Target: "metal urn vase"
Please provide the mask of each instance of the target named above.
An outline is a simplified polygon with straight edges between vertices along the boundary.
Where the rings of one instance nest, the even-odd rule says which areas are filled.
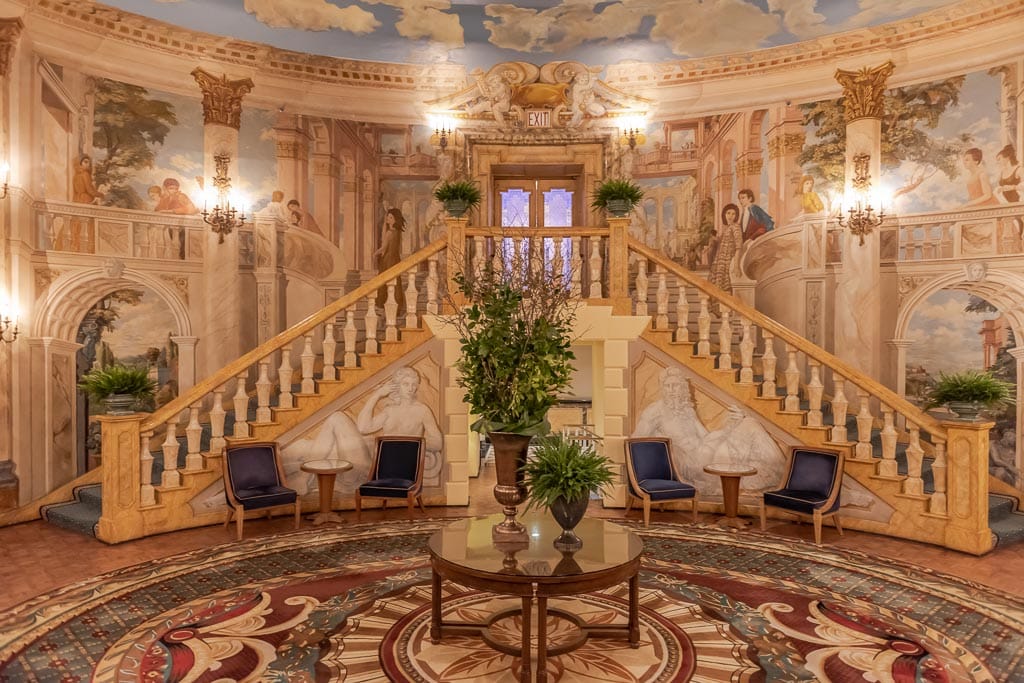
[[[525,501],[528,491],[525,485],[522,469],[526,462],[531,436],[504,432],[489,432],[489,437],[493,446],[496,469],[496,484],[493,490],[495,498],[503,507],[504,520],[493,527],[493,539],[498,540],[526,536],[525,528],[516,518],[518,505]]]
[[[562,529],[562,534],[555,539],[554,546],[558,550],[572,552],[582,547],[582,540],[575,534],[574,529],[584,517],[589,504],[589,496],[569,500],[560,495],[549,508],[553,517]]]

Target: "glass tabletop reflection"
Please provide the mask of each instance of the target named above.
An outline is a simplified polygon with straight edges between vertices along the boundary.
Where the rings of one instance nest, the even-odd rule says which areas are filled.
[[[435,533],[429,540],[429,549],[438,558],[466,569],[495,574],[543,578],[549,577],[576,576],[608,570],[635,560],[642,553],[643,545],[639,537],[621,525],[600,519],[584,518],[574,530],[583,544],[575,553],[557,549],[553,542],[563,531],[550,515],[544,512],[532,512],[518,517],[526,528],[526,538],[516,542],[496,543],[492,538],[492,528],[504,518],[501,514],[455,521]]]

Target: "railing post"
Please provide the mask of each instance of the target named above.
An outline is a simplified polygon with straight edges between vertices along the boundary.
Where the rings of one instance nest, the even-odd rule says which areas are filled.
[[[448,295],[454,303],[460,305],[465,303],[464,297],[453,278],[464,270],[466,246],[465,241],[465,231],[468,226],[468,218],[462,218],[446,217],[446,224],[448,243],[446,251],[447,264],[446,273]]]
[[[945,547],[980,555],[991,549],[992,545],[991,531],[988,525],[988,479],[989,430],[994,426],[994,422],[977,422],[945,421],[941,424],[947,429],[947,464],[948,468],[947,509],[949,520],[945,528]]]
[[[97,418],[101,423],[102,443],[103,481],[102,511],[97,530],[97,537],[104,542],[115,543],[143,536],[143,518],[140,511],[142,486],[140,464],[141,425],[146,415],[135,414],[125,416],[114,416],[102,415]]]
[[[630,218],[608,218],[609,232],[608,261],[609,289],[608,296],[611,300],[614,314],[619,315],[630,315],[630,301],[629,296],[627,238]]]

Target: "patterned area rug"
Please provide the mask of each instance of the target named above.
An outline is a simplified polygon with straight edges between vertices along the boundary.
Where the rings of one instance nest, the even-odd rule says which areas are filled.
[[[426,539],[450,519],[307,530],[205,549],[110,573],[23,603],[0,623],[0,681],[190,681],[348,681],[518,681],[520,672],[518,659],[492,648],[476,635],[447,636],[435,645],[429,638],[430,594]],[[1024,681],[1024,602],[968,582],[905,564],[752,532],[734,533],[707,526],[663,525],[647,530],[635,528],[645,542],[640,605],[641,640],[636,650],[623,640],[592,637],[579,648],[548,659],[548,681],[706,682],[739,681],[893,681],[898,682]],[[625,585],[598,593],[550,603],[571,618],[548,615],[549,649],[574,639],[578,622],[593,625],[626,622]],[[445,620],[480,621],[514,604],[511,600],[445,583]],[[495,642],[517,643],[522,625],[515,614],[491,624],[490,637]]]

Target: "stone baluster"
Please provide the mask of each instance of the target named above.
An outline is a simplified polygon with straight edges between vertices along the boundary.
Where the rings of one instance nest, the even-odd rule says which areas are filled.
[[[291,356],[289,348],[282,348],[281,353],[281,364],[278,370],[278,381],[280,390],[279,401],[279,407],[284,408],[290,408],[294,407],[292,390],[293,368],[291,362]]]
[[[590,283],[589,298],[602,298],[602,281],[603,261],[601,251],[601,241],[599,237],[593,236],[590,238],[591,252],[589,261]]]
[[[739,345],[741,361],[741,368],[739,376],[739,383],[744,384],[753,384],[753,353],[755,345],[752,328],[752,322],[745,317],[741,317],[742,338]]]
[[[847,443],[848,438],[846,425],[848,405],[848,401],[845,395],[845,379],[837,374],[833,374],[834,393],[830,404],[833,417],[830,440],[835,443]]]
[[[869,399],[869,395],[867,391],[858,387],[857,391],[859,410],[856,420],[857,426],[857,443],[854,453],[854,458],[858,460],[870,460],[872,457],[871,432],[874,425],[874,419],[870,411]]]
[[[669,300],[669,294],[667,284],[667,274],[665,268],[659,266],[658,271],[658,284],[656,292],[656,303],[657,309],[656,328],[662,330],[667,330],[669,326],[668,308]]]
[[[503,273],[503,265],[502,258],[504,242],[503,238],[495,237],[491,240],[492,244],[491,267],[494,273]]]
[[[718,368],[722,370],[732,370],[732,359],[731,355],[732,347],[732,329],[730,317],[730,310],[723,305],[720,308],[720,323],[718,331],[719,350],[718,361]]]
[[[211,427],[210,455],[219,455],[222,453],[226,443],[224,438],[225,418],[226,412],[223,406],[223,395],[226,387],[222,386],[213,390],[213,403],[209,415]],[[291,407],[291,394],[287,392],[288,405],[284,406],[285,389],[282,389],[280,400],[280,405],[283,407]]]
[[[351,307],[346,310],[346,323],[343,332],[344,358],[343,366],[347,368],[353,368],[357,367],[357,351],[356,347],[357,339],[357,331],[355,323],[355,309]]]
[[[398,305],[395,297],[396,285],[396,281],[394,280],[387,283],[387,298],[384,306],[385,314],[385,340],[389,342],[393,342],[398,340],[397,320],[397,313]],[[356,345],[353,342],[353,351]]]
[[[953,232],[954,228],[952,224],[945,224],[941,226],[940,235],[940,258],[951,258],[953,255]]]
[[[786,396],[784,400],[784,411],[789,412],[798,412],[800,409],[799,402],[799,386],[800,372],[797,363],[797,350],[786,343],[787,362],[787,366],[784,372],[786,391]]]
[[[918,425],[908,421],[907,428],[909,435],[909,441],[905,452],[908,466],[907,477],[903,483],[903,493],[909,495],[920,496],[924,495],[924,485],[922,477],[922,468],[924,452],[920,442],[920,429]]]
[[[944,440],[939,440],[933,434],[934,450],[934,460],[931,468],[933,477],[934,492],[932,493],[929,508],[929,513],[944,516],[948,513],[947,508],[947,468],[946,445]]]
[[[179,444],[176,434],[176,426],[180,416],[175,416],[166,422],[166,433],[162,448],[164,469],[163,469],[161,485],[164,488],[176,488],[181,486],[181,478],[178,467]]]
[[[414,267],[407,272],[407,286],[405,292],[406,311],[405,312],[405,327],[408,329],[414,329],[419,327],[419,320],[417,312],[418,300],[418,290],[416,284],[416,276],[418,267]],[[480,276],[482,277],[484,265],[481,260],[480,271]],[[483,249],[483,238],[477,238],[481,240],[480,248]]]
[[[146,431],[141,434],[140,467],[140,505],[144,507],[156,505],[155,492],[155,488],[152,483],[152,471],[154,458],[150,450],[150,440],[153,435],[153,431]]]
[[[365,331],[366,335],[365,348],[365,354],[379,354],[379,344],[377,340],[377,331],[379,318],[376,307],[376,294],[371,294],[367,299],[367,311],[365,317]],[[354,312],[349,311],[353,316],[353,321],[352,328],[355,329],[354,318]],[[352,348],[355,349],[354,332],[353,333],[353,339]],[[353,363],[356,361],[353,357]]]
[[[472,273],[475,280],[482,278],[485,265],[486,256],[485,251],[486,248],[484,236],[477,236],[472,238],[473,240]]]
[[[583,261],[581,250],[581,238],[577,236],[571,237],[571,244],[570,265],[571,271],[570,275],[571,279],[571,291],[572,295],[577,297],[581,295],[582,289],[582,283]]]
[[[528,238],[528,249],[530,273],[532,279],[537,279],[544,272],[545,264],[545,254],[543,246],[544,238],[539,236]]]
[[[259,372],[256,384],[257,398],[256,422],[266,423],[271,421],[272,417],[270,405],[270,399],[272,387],[272,383],[269,377],[270,358],[265,358],[259,362]]]
[[[807,426],[815,427],[819,427],[823,426],[822,400],[824,388],[821,378],[821,365],[818,361],[808,358],[808,362],[810,373],[810,377],[807,384],[806,389],[809,405],[809,409],[807,415]]]
[[[428,262],[428,272],[426,282],[427,299],[426,306],[427,313],[436,314],[440,311],[438,289],[439,278],[438,271],[438,257],[436,254],[429,257]]]
[[[551,267],[552,281],[556,283],[564,283],[564,261],[562,252],[563,246],[563,237],[557,236],[552,239],[553,250],[552,252]]]
[[[202,402],[198,401],[190,405],[189,412],[189,420],[185,430],[186,438],[186,457],[185,470],[190,472],[195,471],[202,470],[204,466],[203,458],[201,454],[201,443],[202,427],[199,421],[199,414]]]
[[[648,314],[648,306],[647,302],[648,294],[648,277],[647,272],[648,266],[648,262],[646,258],[640,258],[638,265],[638,272],[635,281],[636,300],[635,307],[635,315],[640,316],[644,316]]]
[[[337,380],[337,372],[335,367],[337,342],[334,330],[334,324],[331,322],[326,322],[324,328],[322,347],[323,351],[323,367],[322,374],[324,380]]]
[[[234,437],[241,438],[249,437],[248,420],[248,409],[249,399],[246,390],[247,371],[243,371],[237,375],[236,382],[236,392],[233,398],[235,420],[233,433]]]
[[[514,283],[520,282],[523,271],[523,252],[522,254],[523,241],[523,237],[512,237],[513,252],[511,261],[512,263],[512,269],[511,278]]]
[[[894,409],[882,403],[881,408],[883,419],[883,424],[881,432],[882,458],[878,464],[878,475],[884,477],[898,478],[898,465],[895,458],[897,441],[897,434],[894,424]]]
[[[776,395],[776,369],[777,359],[774,351],[773,334],[764,330],[762,334],[764,341],[764,352],[762,357],[763,379],[761,387],[761,397],[774,398]]]
[[[709,299],[707,294],[702,291],[698,294],[699,298],[698,330],[697,357],[710,357],[710,336],[711,318],[709,306]]]
[[[676,310],[677,322],[675,337],[675,342],[682,344],[690,343],[688,326],[689,320],[689,306],[686,287],[684,282],[680,281],[678,288],[678,294]]]
[[[300,356],[302,377],[300,391],[304,394],[311,394],[315,393],[315,382],[313,377],[315,362],[315,355],[313,349],[313,335],[311,331],[304,335],[304,343],[303,350]]]

